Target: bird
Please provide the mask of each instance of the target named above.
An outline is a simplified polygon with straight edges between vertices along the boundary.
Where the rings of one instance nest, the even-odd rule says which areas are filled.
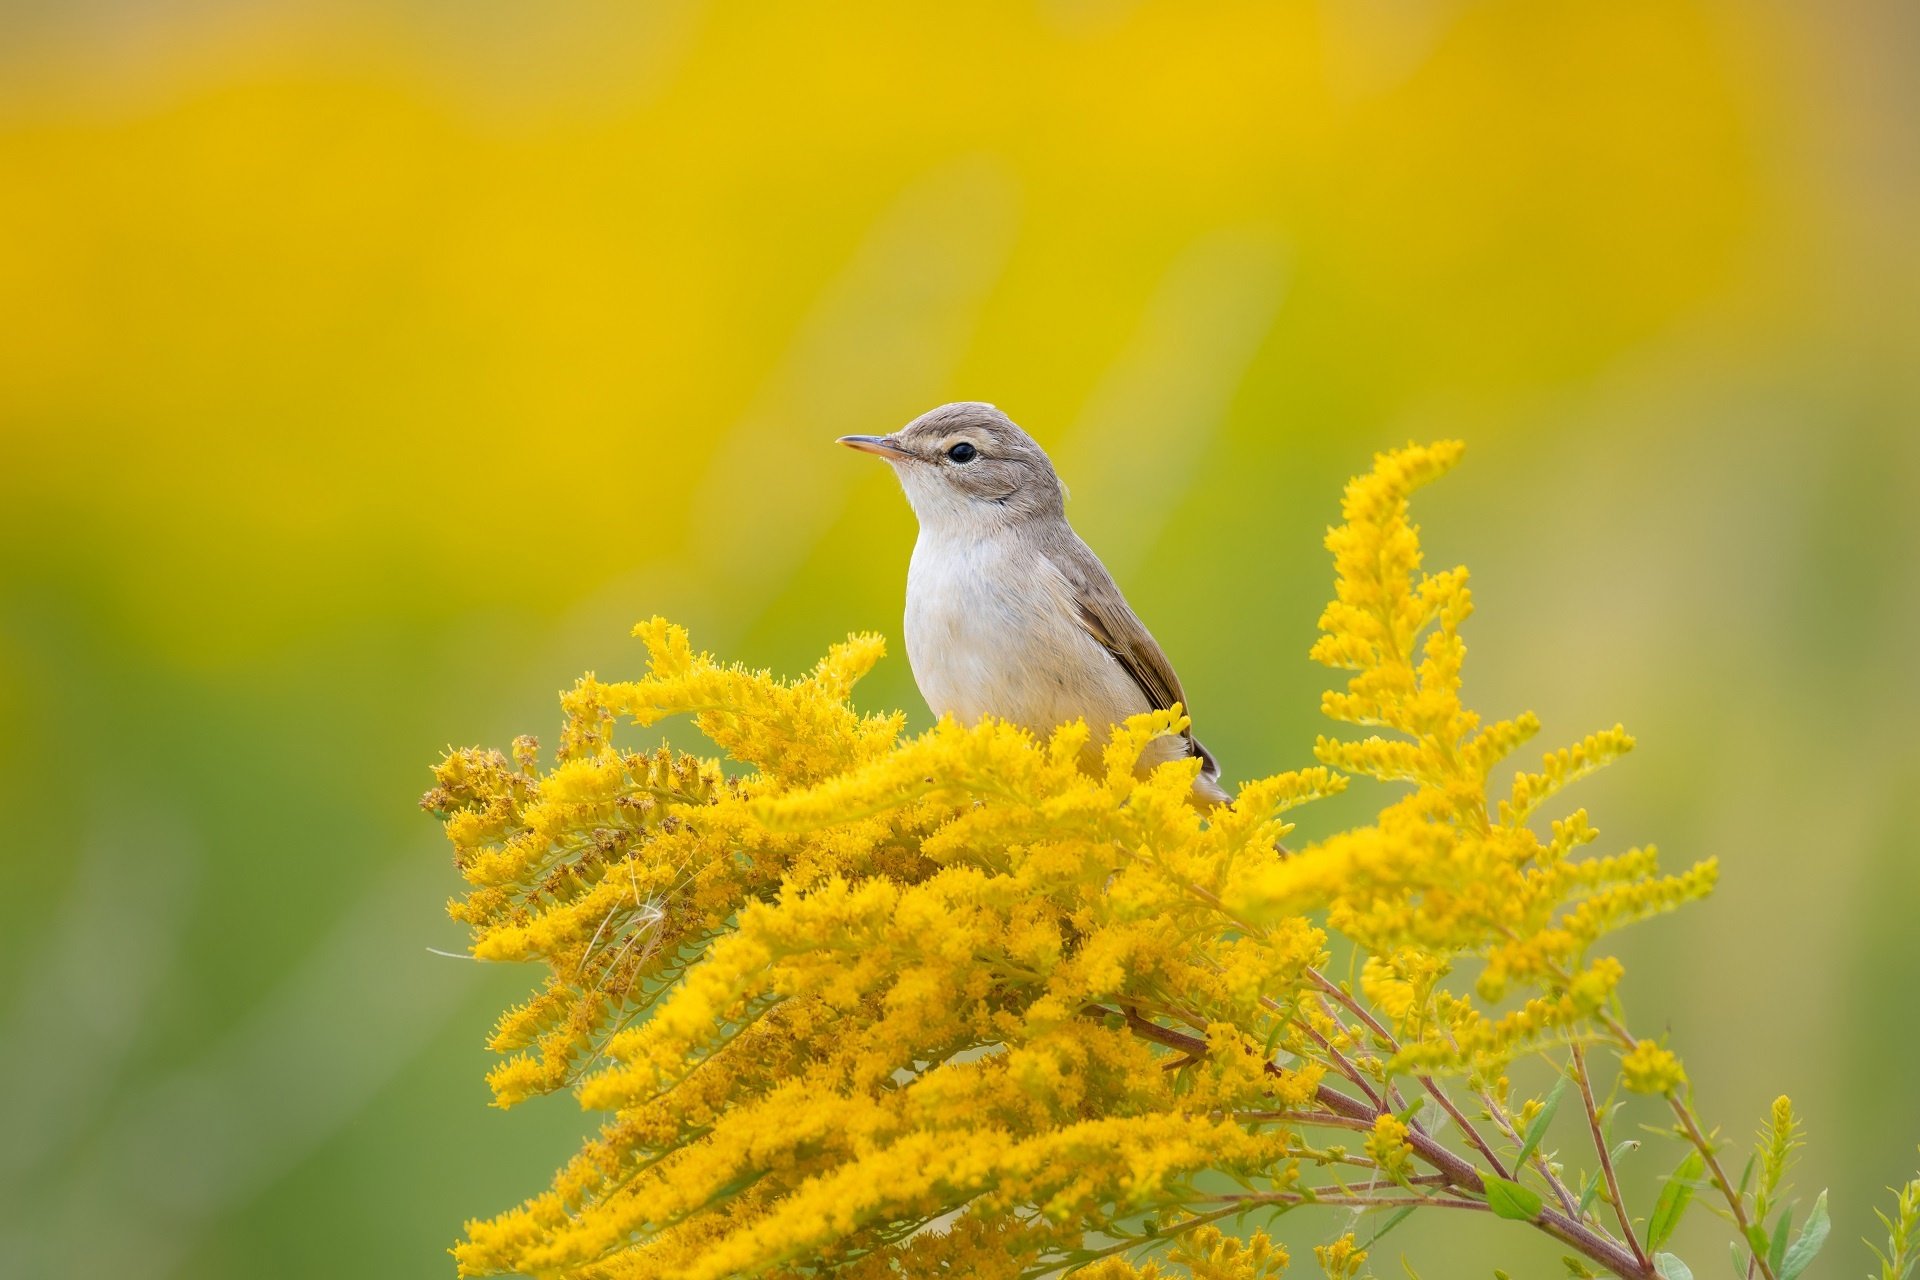
[[[1073,530],[1065,513],[1066,490],[1042,447],[993,404],[966,400],[933,408],[890,435],[842,435],[837,443],[885,459],[899,479],[920,526],[908,569],[904,624],[909,663],[918,688],[933,712],[969,725],[991,716],[1041,735],[1079,718],[1093,730],[1086,758],[1091,765],[1111,728],[1137,714],[1179,705],[1192,716],[1175,670],[1097,556]],[[1151,742],[1138,763],[1142,770],[1190,756],[1202,762],[1190,798],[1202,810],[1230,802],[1216,761],[1189,729]]]

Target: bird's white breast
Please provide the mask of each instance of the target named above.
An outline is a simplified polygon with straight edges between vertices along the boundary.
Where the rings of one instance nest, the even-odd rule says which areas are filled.
[[[971,724],[988,713],[1042,733],[1066,721],[1084,717],[1102,740],[1107,726],[1148,708],[1146,698],[1118,662],[1081,626],[1070,586],[1058,569],[1007,529],[978,538],[923,527],[910,563],[904,629],[910,663],[920,690],[934,712]]]

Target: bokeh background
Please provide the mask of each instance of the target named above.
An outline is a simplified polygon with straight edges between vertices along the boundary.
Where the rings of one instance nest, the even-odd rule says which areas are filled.
[[[1629,935],[1627,998],[1641,1028],[1671,1027],[1712,1118],[1744,1138],[1784,1089],[1812,1126],[1799,1185],[1835,1193],[1829,1275],[1864,1272],[1870,1206],[1913,1169],[1920,1132],[1920,744],[1920,9],[1902,0],[1341,1],[1210,5],[1093,0],[978,5],[14,0],[0,5],[0,1267],[17,1277],[445,1276],[459,1223],[538,1191],[590,1121],[562,1097],[506,1114],[486,1109],[484,1033],[536,974],[431,955],[463,944],[441,910],[457,883],[432,821],[413,807],[440,750],[557,726],[556,692],[583,670],[633,672],[632,620],[664,611],[716,651],[792,671],[856,627],[896,634],[912,521],[884,467],[830,445],[956,397],[994,399],[1050,446],[1075,494],[1070,511],[1180,665],[1208,741],[1240,778],[1305,761],[1324,674],[1307,662],[1341,481],[1384,445],[1451,434],[1471,442],[1467,463],[1420,504],[1433,559],[1476,571],[1468,691],[1486,711],[1539,710],[1549,743],[1625,720],[1644,745],[1583,795],[1609,840],[1724,861],[1716,898]],[[1429,1280],[1558,1272],[1552,1251],[1490,1221],[1413,1222],[1392,1238]],[[897,655],[859,695],[928,718]],[[1700,1214],[1678,1241],[1701,1275],[1721,1266],[1718,1224]],[[1650,1196],[1668,1152],[1626,1160],[1631,1195]],[[1307,816],[1308,834],[1357,815],[1378,794]],[[1296,1248],[1342,1225],[1295,1215]]]

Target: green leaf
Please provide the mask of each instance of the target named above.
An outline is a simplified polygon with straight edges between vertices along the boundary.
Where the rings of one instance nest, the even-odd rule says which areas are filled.
[[[1692,1272],[1682,1260],[1674,1254],[1662,1252],[1655,1255],[1653,1260],[1657,1274],[1667,1280],[1693,1280]]]
[[[1768,1251],[1769,1269],[1777,1276],[1781,1269],[1787,1244],[1791,1220],[1791,1206],[1781,1211],[1771,1238]]]
[[[1770,1248],[1770,1239],[1762,1223],[1751,1223],[1745,1229],[1746,1242],[1755,1259],[1766,1258]]]
[[[1287,1025],[1286,1020],[1277,1018],[1269,1032],[1264,1047],[1264,1061],[1273,1061],[1276,1046]]]
[[[1409,1205],[1398,1210],[1387,1219],[1372,1235],[1362,1247],[1370,1251],[1374,1248],[1378,1241],[1413,1213],[1416,1206]]]
[[[1667,1180],[1658,1198],[1649,1222],[1647,1242],[1649,1248],[1656,1249],[1672,1236],[1693,1198],[1695,1191],[1695,1182],[1704,1170],[1704,1161],[1700,1152],[1690,1150]]]
[[[1516,1171],[1524,1166],[1544,1136],[1553,1119],[1569,1081],[1568,1077],[1562,1074],[1527,1129],[1521,1149],[1514,1163]]]
[[[1586,1213],[1599,1189],[1601,1178],[1597,1172],[1588,1175],[1583,1183],[1579,1197],[1579,1207],[1582,1214]]]
[[[1531,1222],[1543,1208],[1543,1201],[1539,1194],[1522,1184],[1488,1174],[1483,1178],[1489,1208],[1499,1218]]]
[[[1787,1252],[1778,1271],[1779,1280],[1797,1280],[1824,1245],[1830,1229],[1826,1200],[1827,1193],[1823,1190],[1817,1199],[1805,1225]]]
[[[1748,1270],[1747,1260],[1743,1257],[1741,1245],[1738,1240],[1728,1240],[1732,1267],[1735,1275],[1740,1280],[1747,1280]]]

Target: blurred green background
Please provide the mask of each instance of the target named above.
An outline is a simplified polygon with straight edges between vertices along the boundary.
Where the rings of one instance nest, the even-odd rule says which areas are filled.
[[[1469,694],[1487,712],[1540,711],[1549,744],[1622,719],[1643,747],[1580,796],[1615,846],[1655,839],[1674,864],[1720,856],[1718,896],[1625,939],[1630,1008],[1643,1032],[1670,1027],[1712,1118],[1744,1137],[1784,1089],[1812,1126],[1800,1185],[1835,1189],[1831,1275],[1865,1271],[1869,1205],[1912,1170],[1920,1127],[1920,866],[1914,833],[1920,701],[1920,9],[1902,0],[1561,3],[1368,0],[1200,6],[1085,0],[963,6],[292,1],[0,3],[0,982],[0,1274],[25,1277],[445,1276],[459,1224],[539,1190],[589,1122],[563,1097],[507,1114],[486,1110],[484,1034],[536,974],[430,955],[463,944],[441,909],[458,885],[433,822],[413,806],[441,749],[557,727],[555,693],[583,670],[634,672],[633,620],[664,611],[716,652],[795,671],[851,628],[897,631],[912,519],[884,467],[831,446],[956,397],[996,400],[1051,448],[1075,495],[1069,510],[1180,666],[1207,741],[1241,779],[1307,760],[1325,675],[1304,658],[1330,573],[1319,543],[1345,478],[1387,444],[1458,434],[1468,462],[1419,506],[1433,560],[1475,570]],[[1428,1279],[1557,1273],[1553,1251],[1489,1220],[1412,1223],[1394,1237]],[[898,650],[859,696],[927,719]],[[1720,1274],[1718,1224],[1698,1214],[1679,1240],[1700,1275]],[[1675,1152],[1626,1164],[1644,1205]],[[1363,813],[1377,793],[1306,816],[1307,835]],[[1342,1225],[1295,1217],[1295,1248]]]

